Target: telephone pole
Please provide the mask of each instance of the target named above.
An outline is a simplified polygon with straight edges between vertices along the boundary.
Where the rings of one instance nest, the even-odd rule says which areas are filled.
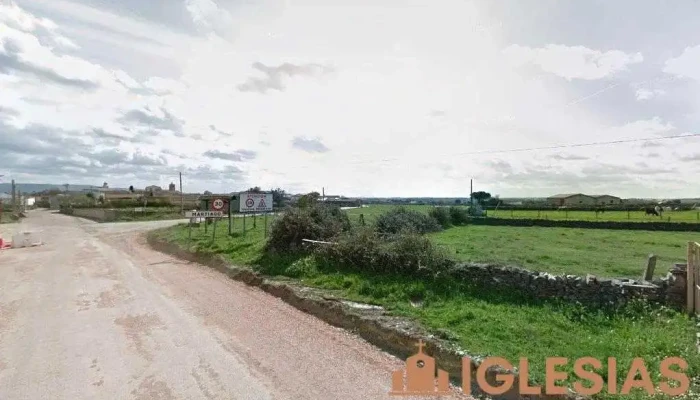
[[[11,181],[12,201],[12,212],[15,213],[16,213],[17,209],[17,197],[15,180],[14,179]]]
[[[184,214],[184,195],[182,187],[182,174],[183,173],[179,172],[179,179],[181,203],[181,214],[185,215]]]
[[[470,213],[473,213],[473,179],[474,178],[470,179]]]
[[[0,201],[0,223],[2,220],[3,209],[4,207],[3,201],[1,198]],[[3,176],[5,175],[0,175],[0,180]]]

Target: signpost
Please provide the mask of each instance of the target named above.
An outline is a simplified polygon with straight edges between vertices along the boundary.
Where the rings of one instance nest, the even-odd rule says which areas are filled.
[[[221,218],[227,217],[223,211],[200,211],[194,210],[185,212],[185,217],[189,219],[189,223],[188,242],[191,238],[192,221],[197,218],[202,219],[200,218],[205,218],[205,235],[206,233],[206,220],[210,218],[214,218],[213,240],[215,237],[216,221]]]
[[[225,215],[223,211],[187,211],[185,214],[187,219],[188,218],[221,218],[225,217]]]
[[[244,213],[260,213],[271,212],[273,209],[273,197],[272,193],[259,193],[243,192],[245,193],[240,193],[239,212]]]
[[[238,200],[238,211],[243,214],[243,232],[245,235],[246,227],[246,214],[253,214],[253,227],[256,228],[256,213],[265,213],[273,211],[273,194],[270,192],[267,193],[263,192],[240,192]]]

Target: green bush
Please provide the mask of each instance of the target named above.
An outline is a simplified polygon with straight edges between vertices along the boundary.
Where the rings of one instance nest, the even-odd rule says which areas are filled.
[[[449,208],[449,212],[451,223],[455,225],[464,225],[468,223],[469,217],[469,212],[467,207],[461,207],[453,206]]]
[[[351,226],[350,221],[346,213],[336,207],[314,204],[305,208],[291,207],[279,218],[271,226],[269,239],[266,245],[266,250],[281,253],[295,253],[302,249],[302,239],[318,240],[325,241],[333,240],[342,233],[350,230]]]
[[[360,272],[368,272],[376,274],[388,274],[429,278],[438,276],[453,264],[449,257],[432,244],[430,240],[415,232],[402,232],[390,239],[382,238],[377,232],[367,228],[360,228],[343,235],[337,240],[337,244],[320,246],[316,247],[315,254],[322,260],[339,268],[348,269]]]
[[[403,207],[397,207],[377,217],[375,224],[376,231],[382,234],[389,234],[394,235],[405,231],[414,232],[422,234],[433,232],[440,231],[442,228],[436,219],[423,213],[416,211],[407,209]]]
[[[434,207],[429,211],[428,215],[435,219],[443,228],[447,228],[452,225],[451,219],[451,215],[447,207]]]
[[[35,206],[38,208],[50,208],[50,205],[49,201],[45,200],[40,200],[35,202]]]

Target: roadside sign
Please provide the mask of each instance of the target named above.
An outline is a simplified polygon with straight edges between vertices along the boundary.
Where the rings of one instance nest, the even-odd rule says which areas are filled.
[[[226,216],[223,211],[187,211],[185,214],[186,218],[222,218]]]
[[[212,200],[212,210],[217,211],[222,211],[224,208],[225,203],[223,199],[219,198],[217,198]]]
[[[243,192],[245,193],[240,193],[239,212],[244,213],[267,212],[273,211],[273,197],[272,193],[257,193]]]

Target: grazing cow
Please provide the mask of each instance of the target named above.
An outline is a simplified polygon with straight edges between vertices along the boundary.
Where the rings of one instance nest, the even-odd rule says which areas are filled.
[[[660,213],[658,209],[660,207],[656,206],[658,207],[646,207],[645,210],[645,215],[649,215],[660,216]]]

